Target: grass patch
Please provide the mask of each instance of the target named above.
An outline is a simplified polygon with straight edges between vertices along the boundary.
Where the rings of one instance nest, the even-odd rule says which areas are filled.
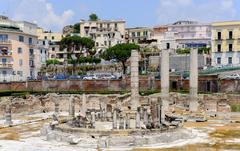
[[[234,112],[240,112],[240,104],[235,104],[231,105],[231,111]]]

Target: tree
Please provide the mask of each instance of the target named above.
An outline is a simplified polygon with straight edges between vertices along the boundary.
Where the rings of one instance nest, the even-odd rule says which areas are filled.
[[[78,64],[79,60],[79,59],[83,53],[83,51],[85,51],[89,54],[92,54],[92,50],[95,44],[93,40],[85,37],[73,36],[68,36],[63,38],[60,43],[61,49],[62,50],[66,49],[69,54],[68,59],[68,64],[72,64],[73,66],[73,71],[71,72],[75,73],[76,65]],[[80,51],[80,53],[74,53],[74,51]]]
[[[46,60],[46,64],[47,66],[52,64],[55,65],[61,63],[56,59],[48,59],[50,60]]]
[[[77,23],[73,25],[73,33],[80,33],[80,23]]]
[[[123,70],[123,74],[126,74],[126,62],[131,55],[131,50],[137,49],[138,50],[141,48],[138,45],[134,44],[118,44],[114,46],[110,48],[109,48],[104,52],[103,53],[101,56],[103,59],[108,60],[116,59],[117,61],[122,63]]]
[[[92,21],[97,21],[98,20],[98,16],[94,13],[93,13],[89,15],[89,20]]]

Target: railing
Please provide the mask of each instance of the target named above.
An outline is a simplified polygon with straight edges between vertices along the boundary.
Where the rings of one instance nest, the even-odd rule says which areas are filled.
[[[7,52],[9,53],[0,53],[0,57],[12,57],[12,52]]]
[[[11,44],[11,41],[10,40],[0,40],[0,44],[9,44],[7,45]]]
[[[0,68],[12,68],[13,66],[13,64],[11,63],[0,63]]]

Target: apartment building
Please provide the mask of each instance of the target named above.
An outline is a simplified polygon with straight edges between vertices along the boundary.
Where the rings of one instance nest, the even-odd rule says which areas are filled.
[[[125,37],[127,43],[144,43],[146,41],[151,39],[153,30],[151,28],[143,27],[137,27],[135,28],[126,28],[126,32]]]
[[[35,57],[37,50],[37,37],[36,33],[37,25],[35,24],[30,23],[26,22],[19,22],[10,20],[8,17],[4,16],[0,16],[0,81],[14,81],[25,80],[28,78],[26,77],[36,76],[37,72],[38,72],[35,67],[36,64],[39,64],[35,61]]]
[[[117,44],[124,43],[125,41],[125,21],[121,20],[103,20],[91,21],[81,20],[80,23],[80,33],[81,37],[87,37],[91,38],[95,41],[95,45],[98,53],[99,52],[103,51],[106,49]]]
[[[154,29],[154,36],[156,36],[160,47],[161,49],[165,49],[166,47],[174,49],[182,48],[203,47],[210,47],[211,43],[211,25],[209,24],[205,24],[193,21],[179,21],[172,24],[156,27]]]
[[[240,64],[240,21],[230,21],[228,22],[218,22],[212,23],[212,65],[215,66],[227,66],[225,65],[234,66],[239,66]]]
[[[64,61],[64,59],[61,55],[62,52],[60,50],[60,41],[62,40],[63,36],[63,34],[55,32],[48,31],[44,31],[42,28],[38,28],[37,33],[39,41],[40,47],[45,49],[46,51],[47,49],[47,58],[50,59],[57,59],[62,62]]]

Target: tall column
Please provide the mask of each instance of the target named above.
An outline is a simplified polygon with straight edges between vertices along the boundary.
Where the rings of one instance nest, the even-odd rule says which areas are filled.
[[[148,116],[147,109],[145,107],[143,110],[144,114],[143,112],[144,116],[143,119],[145,125],[149,124],[148,123]]]
[[[95,116],[95,112],[93,112],[95,111],[91,112],[91,118],[92,128],[95,128],[95,123],[96,119]]]
[[[118,110],[114,109],[113,114],[113,129],[117,129],[117,111]]]
[[[59,107],[60,105],[58,101],[56,100],[54,101],[55,105],[55,113],[58,114],[59,114]]]
[[[163,113],[165,113],[165,111],[168,111],[169,105],[169,50],[167,49],[163,50],[162,49],[161,62],[161,95],[162,109]],[[165,114],[160,114],[162,115],[162,122],[165,118]],[[158,103],[160,103],[159,101]]]
[[[82,100],[81,113],[85,116],[86,115],[87,107],[86,105],[87,97],[84,93],[82,96]]]
[[[69,103],[69,116],[74,117],[75,117],[75,106],[74,97],[75,96],[71,95]]]
[[[136,115],[136,128],[140,128],[140,121],[141,123],[140,114],[140,107],[138,107]]]
[[[189,104],[190,108],[191,109],[189,110],[194,112],[198,110],[198,103],[197,99],[198,95],[198,49],[194,48],[195,49],[191,49],[190,58],[190,106]]]
[[[5,121],[6,119],[5,124],[7,125],[9,125],[13,124],[12,119],[11,110],[11,106],[9,105],[7,105],[5,111]]]
[[[132,110],[137,111],[137,107],[139,106],[139,55],[137,50],[132,50],[131,55],[131,103],[132,107],[131,105]]]

